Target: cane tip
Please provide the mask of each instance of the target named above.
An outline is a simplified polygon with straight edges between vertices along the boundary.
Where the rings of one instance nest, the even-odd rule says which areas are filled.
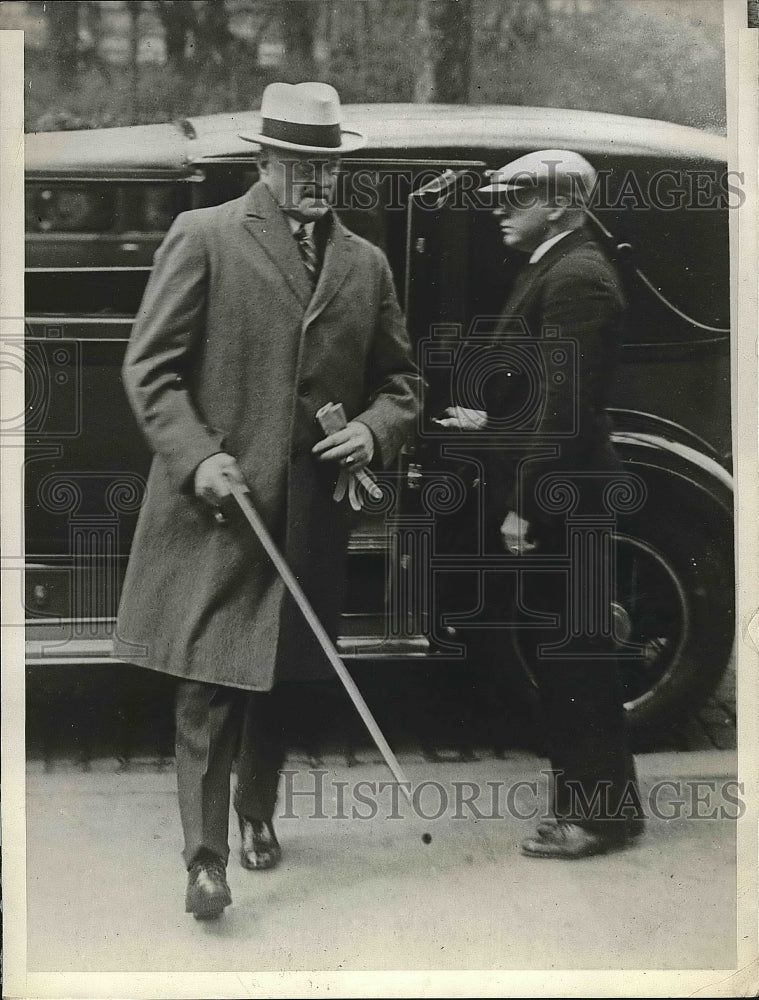
[[[422,841],[425,845],[429,845],[432,841],[431,833],[426,832],[421,837]]]

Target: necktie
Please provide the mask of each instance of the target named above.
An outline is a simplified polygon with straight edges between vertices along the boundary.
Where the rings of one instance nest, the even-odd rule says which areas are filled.
[[[318,264],[316,252],[314,245],[307,232],[305,226],[302,222],[293,234],[296,240],[300,254],[307,272],[311,281],[312,287],[315,286],[318,273]]]

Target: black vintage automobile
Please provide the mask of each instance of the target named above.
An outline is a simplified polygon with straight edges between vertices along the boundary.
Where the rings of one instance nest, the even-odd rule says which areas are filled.
[[[542,108],[369,105],[344,108],[346,122],[368,133],[370,146],[343,162],[338,209],[348,226],[386,250],[431,389],[439,397],[459,345],[502,305],[515,269],[490,216],[466,203],[486,172],[531,149],[573,148],[591,159],[604,181],[591,222],[623,273],[630,305],[627,334],[613,400],[614,443],[626,467],[639,475],[652,502],[615,526],[619,581],[613,616],[618,637],[637,652],[623,661],[630,723],[639,727],[658,726],[702,701],[719,680],[731,656],[734,628],[727,208],[740,196],[726,171],[726,142],[718,136],[650,120]],[[238,197],[256,177],[254,150],[238,133],[258,130],[254,112],[185,119],[174,124],[30,135],[26,141],[26,414],[18,432],[25,435],[27,664],[35,666],[109,662],[119,589],[150,460],[119,383],[122,356],[156,248],[177,212]],[[350,547],[350,583],[339,648],[348,661],[416,659],[439,663],[443,684],[447,665],[466,651],[456,638],[472,615],[464,573],[457,615],[437,609],[424,582],[450,567],[435,549],[435,524],[452,499],[428,434],[406,450],[393,474],[392,504],[358,518]]]

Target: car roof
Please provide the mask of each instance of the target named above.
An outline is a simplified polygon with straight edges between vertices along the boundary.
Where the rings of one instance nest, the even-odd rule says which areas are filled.
[[[369,142],[362,156],[390,150],[412,156],[416,150],[455,149],[466,155],[466,150],[518,151],[545,148],[571,148],[587,154],[727,161],[727,142],[725,137],[685,126],[653,120],[596,112],[538,107],[484,105],[366,104],[343,106],[343,126],[366,133]],[[34,133],[26,136],[26,168],[29,173],[69,172],[84,173],[119,170],[183,171],[210,158],[242,156],[254,153],[257,147],[239,136],[260,131],[260,113],[247,111],[186,118],[176,123],[64,132]]]

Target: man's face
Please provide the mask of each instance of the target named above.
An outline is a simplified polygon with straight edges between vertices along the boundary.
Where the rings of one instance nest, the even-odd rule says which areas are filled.
[[[499,192],[498,203],[492,214],[498,221],[503,241],[506,246],[530,253],[552,234],[553,218],[556,206],[549,204],[545,198],[537,196],[535,192]]]
[[[327,212],[334,194],[340,163],[339,155],[316,155],[271,149],[266,152],[266,163],[261,165],[261,177],[268,186],[280,206],[295,218],[305,222],[316,220]]]

